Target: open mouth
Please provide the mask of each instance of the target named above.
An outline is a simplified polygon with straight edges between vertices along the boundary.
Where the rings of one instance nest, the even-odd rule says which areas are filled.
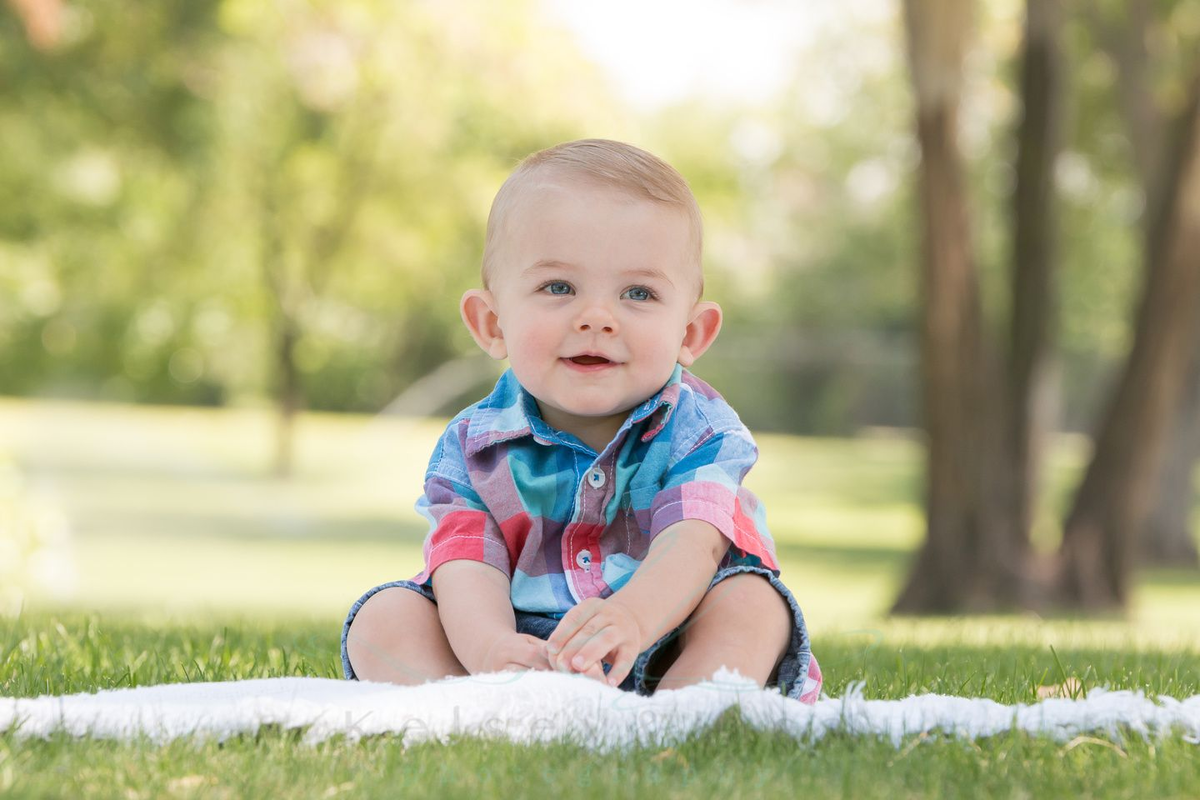
[[[567,360],[577,364],[587,366],[612,363],[609,359],[598,356],[586,355],[580,355]]]

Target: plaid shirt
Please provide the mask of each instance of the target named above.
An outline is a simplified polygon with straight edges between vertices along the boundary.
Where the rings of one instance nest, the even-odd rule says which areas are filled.
[[[560,618],[577,603],[589,597],[606,597],[624,586],[646,555],[653,539],[665,528],[686,518],[709,522],[733,543],[718,567],[742,564],[764,566],[779,575],[773,541],[766,526],[764,508],[740,483],[758,456],[752,437],[729,405],[709,386],[678,365],[662,391],[632,410],[611,443],[599,454],[573,435],[551,428],[540,416],[535,400],[521,387],[510,369],[501,377],[491,395],[455,416],[435,447],[426,475],[425,492],[415,506],[432,527],[424,543],[425,569],[412,580],[431,587],[433,571],[448,560],[467,559],[491,564],[509,576],[513,609]]]

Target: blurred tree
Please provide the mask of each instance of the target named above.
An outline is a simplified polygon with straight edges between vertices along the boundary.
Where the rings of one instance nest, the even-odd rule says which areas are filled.
[[[1163,566],[1195,568],[1200,565],[1193,530],[1192,513],[1196,489],[1194,477],[1197,459],[1200,454],[1200,332],[1198,332],[1190,365],[1187,369],[1184,398],[1171,429],[1161,467],[1160,479],[1155,486],[1157,497],[1143,533],[1139,538],[1137,558],[1142,563]]]
[[[1044,376],[1046,338],[1052,303],[1052,169],[1059,147],[1058,98],[1060,65],[1057,44],[1058,9],[1049,2],[1030,3],[1026,24],[1022,86],[1024,111],[1019,131],[1011,331],[1006,382],[1000,374],[1000,361],[983,318],[958,141],[960,89],[972,9],[969,4],[936,0],[908,0],[905,9],[921,152],[921,202],[924,238],[922,281],[922,386],[927,444],[926,479],[927,536],[894,609],[903,612],[940,612],[1001,607],[1027,601],[1026,593],[1032,496],[1031,469],[1037,458],[1035,443],[1042,419],[1033,404]]]
[[[312,106],[312,92],[336,96],[350,74],[355,91],[374,92],[388,108],[380,140],[383,153],[316,296],[302,288],[323,268],[299,268],[308,256],[291,252],[280,275],[296,292],[295,368],[310,409],[376,411],[422,376],[472,349],[450,304],[421,301],[455,294],[474,280],[486,203],[512,161],[545,143],[586,134],[629,138],[667,156],[687,174],[706,212],[708,285],[727,310],[728,328],[701,366],[755,428],[847,435],[864,425],[912,425],[915,417],[913,308],[917,300],[909,175],[919,155],[908,119],[909,91],[892,7],[853,4],[795,57],[794,78],[777,99],[755,103],[690,101],[626,119],[564,33],[538,22],[537,4],[405,3],[377,7],[361,0],[335,12],[318,4],[260,4],[259,30],[240,3],[161,3],[132,11],[108,0],[58,5],[48,0],[21,1],[60,9],[59,42],[48,51],[34,47],[13,1],[0,7],[0,136],[0,195],[10,212],[0,223],[0,387],[6,392],[154,402],[255,403],[277,384],[280,317],[259,258],[265,242],[261,164],[271,163],[283,235],[294,250],[335,220],[328,210],[356,128],[370,112],[360,103]],[[1063,425],[1081,431],[1125,344],[1136,192],[1113,124],[1111,70],[1084,46],[1076,129],[1062,217],[1064,278],[1073,290],[1062,298]],[[964,113],[964,165],[985,317],[1008,313],[998,293],[1007,260],[1007,207],[1016,166],[1006,121],[1016,97],[1008,62],[988,63],[987,53],[1008,51],[1013,40],[1012,0],[989,4]],[[380,80],[367,73],[380,46],[392,53]],[[441,406],[449,411],[481,386]]]
[[[1149,201],[1143,287],[1134,340],[1129,357],[1097,433],[1094,452],[1065,523],[1059,564],[1058,587],[1067,603],[1089,608],[1121,606],[1127,602],[1138,541],[1150,515],[1170,425],[1177,417],[1183,399],[1185,378],[1196,344],[1196,321],[1200,314],[1200,154],[1200,76],[1193,80],[1171,144],[1163,150],[1162,192]]]
[[[201,403],[218,401],[221,389],[209,381],[189,323],[207,282],[194,257],[196,234],[190,223],[199,200],[211,126],[203,103],[188,87],[195,64],[215,33],[209,4],[166,2],[130,9],[113,1],[61,6],[55,46],[45,50],[33,45],[11,15],[0,13],[0,140],[0,199],[7,211],[0,224],[0,384],[5,391]]]
[[[1001,476],[1012,493],[1008,499],[1007,540],[1000,544],[1007,550],[1008,570],[1018,588],[1002,599],[1028,601],[1028,584],[1023,580],[1028,569],[1029,545],[1046,432],[1051,424],[1050,384],[1051,354],[1057,343],[1057,322],[1059,258],[1057,240],[1060,215],[1055,189],[1055,165],[1063,150],[1065,93],[1064,58],[1061,48],[1063,10],[1059,0],[1031,0],[1026,6],[1020,77],[1021,118],[1017,128],[1016,181],[1012,197],[1011,297],[1006,391],[1001,392],[1005,407]]]
[[[213,97],[220,123],[218,153],[223,166],[212,212],[241,237],[216,247],[214,259],[232,259],[262,276],[262,303],[248,310],[271,329],[268,360],[273,364],[272,391],[280,412],[275,464],[278,474],[289,472],[295,413],[315,397],[323,407],[378,409],[403,388],[471,346],[459,326],[456,303],[427,299],[455,297],[476,279],[489,199],[512,164],[530,151],[613,123],[613,107],[595,75],[560,34],[542,29],[531,3],[495,5],[467,0],[444,4],[315,3],[271,4],[227,0],[221,15],[229,40],[221,52]]]
[[[1186,27],[1186,15],[1192,15],[1192,28],[1199,24],[1200,4],[1176,3],[1166,14],[1156,15],[1148,0],[1130,0],[1119,17],[1108,17],[1100,5],[1085,4],[1091,34],[1116,65],[1119,107],[1126,128],[1142,190],[1145,198],[1160,198],[1166,170],[1172,167],[1162,155],[1166,112],[1160,99],[1163,80],[1152,73],[1159,65],[1151,60],[1147,42],[1171,42],[1173,27]],[[1200,451],[1200,319],[1195,332],[1196,342],[1185,380],[1185,396],[1171,425],[1158,479],[1151,490],[1156,498],[1144,530],[1138,537],[1138,559],[1146,563],[1176,566],[1200,566],[1190,521],[1195,489],[1193,474]],[[1150,243],[1154,221],[1150,214],[1143,214],[1142,242]],[[1189,66],[1172,63],[1167,74],[1168,88]],[[1158,61],[1179,61],[1168,57],[1160,51]]]
[[[706,294],[722,302],[726,320],[722,334],[696,369],[719,389],[753,428],[819,435],[851,435],[865,425],[911,426],[914,418],[912,309],[916,294],[909,254],[915,236],[908,212],[913,194],[906,180],[917,154],[908,122],[909,93],[893,16],[862,4],[849,7],[794,56],[792,78],[772,101],[717,104],[696,100],[667,107],[653,119],[652,144],[687,176],[705,213]]]
[[[261,5],[253,9],[230,2],[225,9],[224,24],[235,35],[223,54],[218,107],[223,123],[220,153],[236,171],[227,183],[237,200],[222,192],[216,202],[229,203],[246,212],[250,221],[249,241],[258,243],[256,257],[266,295],[274,394],[280,413],[274,465],[282,477],[291,473],[294,421],[305,400],[297,351],[306,326],[306,310],[325,301],[328,288],[352,235],[365,200],[374,193],[389,100],[383,87],[363,83],[372,73],[361,68],[362,48],[375,42],[356,39],[345,18],[304,5],[286,11],[283,6]],[[273,48],[268,36],[281,42]]]
[[[1058,149],[1058,8],[1047,2],[1028,3],[1022,78],[1023,115],[1018,142],[1011,327],[1007,380],[999,381],[980,314],[955,138],[955,117],[966,27],[962,8],[955,17],[935,0],[913,0],[905,5],[917,102],[926,249],[923,364],[928,451],[928,536],[895,608],[902,611],[944,611],[1028,601],[1025,563],[1039,414],[1037,404],[1052,316],[1053,173]],[[1125,604],[1137,535],[1146,522],[1169,423],[1183,398],[1183,377],[1192,357],[1200,308],[1200,273],[1194,256],[1200,243],[1200,77],[1190,88],[1176,143],[1164,152],[1164,166],[1146,182],[1159,193],[1149,199],[1143,293],[1131,348],[1097,436],[1095,450],[1066,521],[1054,582],[1059,601],[1069,605],[1094,608]],[[1006,407],[995,401],[1006,393]]]

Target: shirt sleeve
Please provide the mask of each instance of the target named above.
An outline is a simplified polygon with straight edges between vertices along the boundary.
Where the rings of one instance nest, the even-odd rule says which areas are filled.
[[[423,493],[416,503],[416,510],[428,521],[430,528],[423,545],[425,569],[412,580],[426,586],[432,586],[432,575],[439,566],[447,561],[465,559],[489,564],[501,570],[512,580],[512,558],[501,529],[479,495],[471,485],[465,466],[458,464],[455,432],[451,430],[444,435],[427,474]]]
[[[758,451],[748,430],[741,428],[709,434],[667,469],[661,489],[655,496],[651,510],[651,540],[667,527],[686,519],[706,521],[717,528],[738,552],[731,553],[731,561],[737,563],[760,563],[770,569],[778,570],[773,543],[765,524],[765,514],[756,497],[741,485],[744,476],[757,460]]]

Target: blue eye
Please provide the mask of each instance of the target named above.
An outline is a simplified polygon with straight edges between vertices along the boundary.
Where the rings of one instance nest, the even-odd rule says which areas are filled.
[[[643,302],[656,299],[656,295],[648,288],[639,286],[629,288],[625,293],[625,296],[632,300]]]
[[[570,294],[572,290],[568,283],[560,281],[554,281],[544,284],[540,290],[547,291],[553,295],[565,295]]]

